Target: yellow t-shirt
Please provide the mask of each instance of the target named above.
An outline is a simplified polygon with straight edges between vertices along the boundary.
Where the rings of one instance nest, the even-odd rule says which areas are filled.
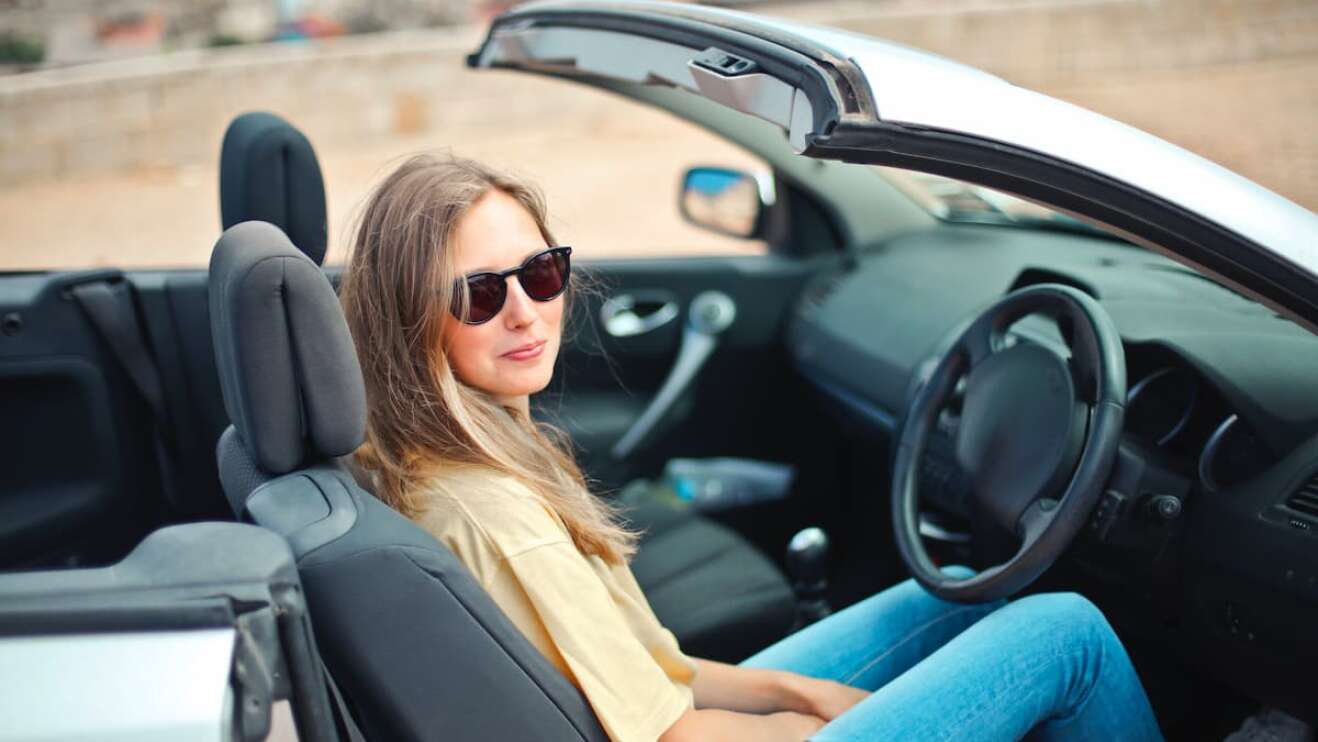
[[[531,490],[512,477],[484,467],[451,467],[426,482],[426,507],[415,520],[454,552],[523,634],[582,691],[613,742],[653,742],[693,705],[691,686],[696,667],[693,661],[682,653],[673,634],[659,623],[627,565],[609,565],[597,556],[585,556],[577,550],[561,520],[540,502]]]

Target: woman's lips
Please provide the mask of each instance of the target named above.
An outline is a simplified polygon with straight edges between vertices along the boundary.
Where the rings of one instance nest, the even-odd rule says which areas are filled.
[[[536,358],[542,353],[543,347],[547,341],[542,340],[536,343],[520,347],[501,356],[503,358],[518,361],[528,360]]]

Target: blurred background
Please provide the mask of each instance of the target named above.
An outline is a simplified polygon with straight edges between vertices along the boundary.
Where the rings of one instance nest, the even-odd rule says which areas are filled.
[[[699,231],[682,222],[675,207],[680,173],[698,163],[756,169],[753,157],[668,115],[584,87],[515,73],[467,71],[462,58],[478,45],[486,21],[512,3],[488,0],[0,0],[0,270],[113,266],[122,268],[204,266],[219,230],[218,157],[224,126],[242,111],[269,110],[286,117],[310,136],[325,172],[330,214],[330,261],[342,261],[354,212],[369,189],[400,156],[437,147],[488,160],[539,182],[547,194],[555,231],[587,257],[760,251],[764,245]],[[761,2],[716,3],[848,29],[932,51],[1136,126],[1235,170],[1310,209],[1318,209],[1318,0],[812,0]]]

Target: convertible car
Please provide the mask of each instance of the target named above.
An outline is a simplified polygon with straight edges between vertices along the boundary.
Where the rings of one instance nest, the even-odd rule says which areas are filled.
[[[557,385],[536,401],[536,412],[568,430],[603,497],[617,491],[645,537],[633,567],[656,611],[691,653],[737,661],[812,619],[912,575],[938,596],[970,602],[1056,589],[1079,591],[1101,607],[1129,650],[1169,739],[1221,739],[1262,708],[1282,711],[1300,728],[1318,721],[1318,215],[1200,158],[1124,125],[929,54],[849,33],[701,6],[622,1],[529,3],[497,17],[467,65],[558,77],[668,111],[757,156],[763,172],[692,162],[675,200],[686,220],[724,235],[764,240],[766,255],[585,261],[604,291],[574,307],[579,329],[565,341]],[[285,700],[302,740],[606,739],[584,698],[512,626],[443,545],[374,498],[343,459],[362,442],[365,402],[359,368],[333,289],[342,266],[325,266],[325,187],[310,142],[288,123],[268,113],[240,116],[226,134],[221,163],[223,226],[209,270],[44,272],[0,275],[0,386],[5,464],[0,470],[0,738],[261,740],[270,734],[272,710]],[[977,568],[975,577],[954,580],[937,567],[960,562]]]

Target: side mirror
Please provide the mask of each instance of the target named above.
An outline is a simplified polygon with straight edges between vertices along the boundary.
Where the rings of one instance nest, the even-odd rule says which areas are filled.
[[[740,238],[754,238],[759,231],[761,213],[774,201],[773,182],[769,175],[758,176],[737,170],[715,167],[694,167],[685,171],[679,196],[679,210],[683,217],[692,224],[722,234]]]

